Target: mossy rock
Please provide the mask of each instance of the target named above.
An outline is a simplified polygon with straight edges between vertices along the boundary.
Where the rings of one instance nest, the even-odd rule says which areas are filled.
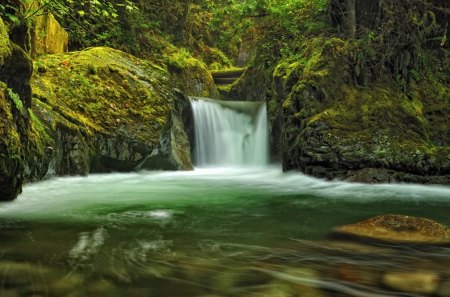
[[[27,152],[28,130],[29,126],[28,117],[28,109],[31,97],[30,94],[29,79],[31,75],[32,69],[31,61],[24,51],[9,41],[8,34],[5,25],[0,18],[0,200],[13,200],[21,192],[25,167],[25,160]]]
[[[158,169],[191,169],[190,156],[184,164],[179,163],[173,158],[176,148],[169,146],[162,149],[163,138],[168,136],[173,126],[173,112],[176,94],[168,72],[162,68],[147,61],[107,47],[96,47],[77,52],[44,56],[35,61],[35,71],[32,81],[34,102],[33,111],[45,127],[48,138],[35,141],[40,147],[52,146],[54,156],[59,162],[56,168],[56,174],[84,174],[94,171],[129,171],[137,168]],[[159,167],[141,167],[150,155],[160,158]],[[178,148],[189,151],[189,147]]]
[[[21,116],[15,110],[14,103],[8,98],[6,85],[0,82],[0,200],[12,200],[21,192],[22,186],[22,175],[24,168],[24,149],[22,146],[22,141],[21,132],[16,124],[16,118]]]
[[[11,48],[7,30],[6,26],[1,18],[0,19],[0,65],[3,65],[7,57],[10,56],[11,52]]]
[[[350,43],[335,38],[330,40],[318,39],[311,41],[313,47],[305,49],[305,55],[296,63],[284,63],[277,67],[273,77],[274,85],[273,106],[279,106],[281,100],[282,134],[283,169],[288,170],[301,170],[307,174],[330,179],[338,178],[361,182],[412,182],[450,184],[450,151],[449,134],[450,120],[446,115],[450,113],[450,100],[448,84],[442,67],[437,66],[433,74],[423,77],[420,83],[412,84],[411,90],[407,93],[393,80],[387,75],[378,81],[361,88],[353,82],[349,63]],[[268,111],[279,110],[273,107]]]
[[[218,96],[218,92],[207,66],[201,61],[192,56],[186,49],[175,47],[171,45],[167,45],[163,59],[163,63],[166,65],[167,69],[170,73],[172,80],[176,83],[176,87],[189,96],[195,96],[217,98]]]
[[[402,215],[382,215],[360,222],[335,228],[331,234],[332,237],[339,238],[383,242],[390,242],[407,244],[450,245],[450,230],[449,228],[430,219],[414,217]]]

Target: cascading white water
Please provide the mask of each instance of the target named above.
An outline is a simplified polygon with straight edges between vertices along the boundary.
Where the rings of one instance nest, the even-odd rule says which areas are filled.
[[[267,164],[269,159],[268,130],[267,111],[266,104],[261,102],[235,102],[219,101],[202,98],[191,98],[191,103],[194,117],[195,135],[195,151],[194,158],[196,166],[202,167],[209,166],[224,166],[263,165]]]

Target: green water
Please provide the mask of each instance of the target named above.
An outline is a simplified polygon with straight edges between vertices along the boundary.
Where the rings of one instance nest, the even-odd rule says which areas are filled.
[[[450,187],[411,185],[365,185],[323,181],[297,174],[283,174],[276,166],[249,169],[198,169],[192,172],[145,172],[125,174],[94,175],[87,177],[59,178],[26,186],[22,195],[16,201],[0,204],[0,274],[2,278],[0,296],[279,296],[429,296],[422,292],[400,292],[386,286],[382,280],[386,272],[432,272],[440,277],[433,296],[445,296],[450,277],[450,250],[446,248],[367,247],[337,243],[327,240],[326,235],[333,227],[351,223],[381,214],[392,213],[426,217],[450,226]]]

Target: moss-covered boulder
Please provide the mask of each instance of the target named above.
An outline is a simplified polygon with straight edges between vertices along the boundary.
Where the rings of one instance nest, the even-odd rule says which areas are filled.
[[[214,98],[218,98],[219,94],[211,74],[205,64],[201,61],[195,58],[186,50],[182,48],[181,49],[169,44],[166,45],[163,62],[167,67],[172,79],[175,83],[177,88],[187,95],[190,96],[194,96]]]
[[[336,178],[359,182],[410,182],[450,184],[450,117],[450,83],[448,75],[449,65],[448,55],[443,51],[427,52],[430,68],[419,75],[416,81],[411,81],[407,91],[388,74],[365,86],[354,82],[351,56],[352,43],[338,38],[328,39],[320,37],[310,41],[302,59],[280,63],[275,74],[274,85],[275,95],[271,99],[270,106],[281,107],[271,109],[279,112],[283,122],[281,141],[284,170],[301,170],[308,174],[331,179]]]
[[[77,52],[44,56],[35,61],[35,70],[32,80],[34,118],[32,122],[34,155],[38,157],[30,161],[28,169],[29,179],[38,179],[48,174],[86,174],[90,172],[126,171],[137,169],[191,169],[190,151],[181,116],[187,99],[174,89],[174,85],[167,71],[149,62],[110,48],[100,47]]]
[[[0,18],[0,200],[12,200],[21,192],[23,180],[23,175],[25,167],[26,145],[28,137],[28,108],[30,104],[30,92],[29,81],[32,71],[31,59],[17,46],[10,43],[6,27]]]

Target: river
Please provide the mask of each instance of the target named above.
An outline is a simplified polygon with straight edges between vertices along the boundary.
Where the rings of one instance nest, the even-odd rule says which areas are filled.
[[[327,235],[334,227],[359,221],[376,215],[391,213],[425,217],[450,226],[450,187],[403,184],[371,185],[319,180],[296,172],[282,173],[280,166],[267,164],[267,155],[249,158],[248,152],[232,154],[229,160],[217,158],[217,154],[204,152],[213,159],[201,159],[203,166],[187,172],[163,172],[147,171],[91,175],[87,177],[62,177],[27,185],[17,200],[0,205],[0,273],[1,277],[0,296],[155,296],[218,297],[222,296],[305,297],[348,296],[371,297],[394,296],[450,296],[450,249],[443,247],[416,247],[384,244],[376,246],[330,240]],[[256,128],[237,137],[238,147],[266,153],[267,138]],[[247,116],[233,121],[261,123],[260,112],[252,112]],[[400,287],[390,286],[386,279],[401,275]],[[249,159],[249,164],[235,164]],[[245,160],[235,159],[236,154]]]

